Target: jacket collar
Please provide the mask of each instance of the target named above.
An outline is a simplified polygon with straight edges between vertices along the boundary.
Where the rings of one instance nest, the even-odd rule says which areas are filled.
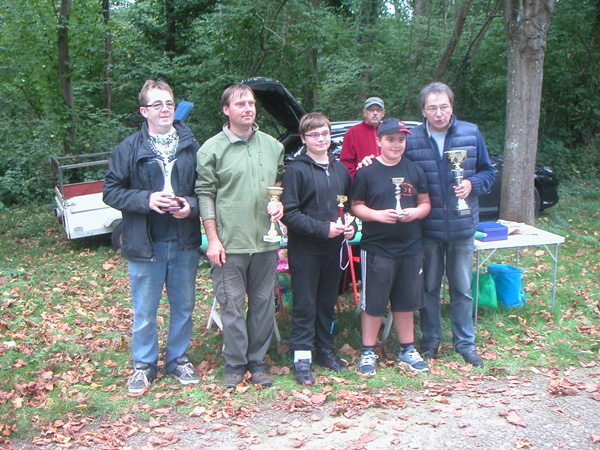
[[[225,134],[232,144],[238,142],[245,142],[245,140],[241,138],[232,132],[229,128],[229,124],[225,124],[222,130],[224,134]],[[255,122],[252,127],[252,133],[248,139],[250,139],[259,128],[259,127]]]
[[[456,120],[455,114],[451,116],[450,124],[447,130],[446,129],[447,134],[452,134],[455,126]],[[426,133],[428,137],[431,137],[431,133],[428,127],[428,122],[426,118],[424,117],[423,121],[423,125]]]

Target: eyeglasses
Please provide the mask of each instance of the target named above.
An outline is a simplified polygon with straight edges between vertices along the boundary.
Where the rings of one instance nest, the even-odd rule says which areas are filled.
[[[379,113],[383,112],[383,109],[379,107],[370,107],[366,109],[367,111],[372,113],[376,112]]]
[[[175,107],[175,103],[172,101],[162,102],[158,101],[150,105],[144,105],[142,106],[148,108],[152,108],[157,111],[161,111],[163,107],[165,107],[169,110],[173,110]]]
[[[321,137],[322,137],[325,139],[326,139],[330,136],[330,132],[329,131],[325,131],[321,133],[315,133],[305,134],[304,136],[312,139],[317,140]]]
[[[424,109],[429,113],[434,113],[438,111],[438,109],[442,112],[447,112],[451,109],[451,105],[445,104],[443,104],[439,106],[429,106]]]

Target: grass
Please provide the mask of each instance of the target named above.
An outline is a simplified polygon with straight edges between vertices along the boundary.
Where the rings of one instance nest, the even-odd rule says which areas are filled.
[[[182,414],[189,414],[197,408],[213,411],[276,401],[299,390],[288,370],[292,360],[284,344],[289,337],[291,306],[286,304],[286,317],[277,316],[284,346],[272,345],[268,353],[269,367],[278,373],[274,388],[262,390],[251,387],[243,392],[225,392],[218,386],[223,374],[220,333],[214,328],[207,330],[206,324],[212,300],[208,268],[202,268],[197,281],[198,302],[189,356],[199,367],[201,386],[181,388],[165,376],[158,379],[149,394],[133,398],[126,395],[126,379],[130,372],[130,348],[131,306],[126,262],[111,248],[109,237],[97,237],[68,242],[57,225],[50,205],[41,205],[0,210],[0,279],[2,312],[0,325],[0,431],[11,439],[29,440],[51,427],[56,420],[75,415],[106,421],[117,420],[130,412],[146,420],[158,408],[172,408]],[[566,243],[560,247],[555,311],[550,313],[552,261],[539,247],[520,251],[520,267],[525,269],[524,280],[528,300],[523,307],[515,309],[481,310],[477,327],[477,345],[486,359],[486,368],[471,372],[465,371],[460,357],[452,351],[448,309],[444,308],[444,341],[440,360],[430,374],[416,376],[395,369],[398,346],[393,330],[388,342],[378,348],[380,367],[375,378],[366,379],[350,371],[334,379],[333,374],[317,368],[318,384],[308,390],[313,393],[326,392],[329,400],[344,395],[347,391],[379,393],[406,388],[422,389],[427,383],[446,382],[474,376],[499,377],[507,375],[519,376],[532,370],[556,370],[597,362],[600,346],[599,278],[600,192],[598,182],[584,181],[562,186],[560,203],[538,217],[537,226],[566,237]],[[337,347],[348,351],[341,355],[356,365],[360,346],[360,324],[350,292],[340,298],[341,312],[337,315],[335,329]],[[498,251],[492,259],[494,263],[514,261],[510,251]],[[160,323],[160,335],[164,342],[168,319]],[[160,317],[167,318],[167,307],[163,300]]]

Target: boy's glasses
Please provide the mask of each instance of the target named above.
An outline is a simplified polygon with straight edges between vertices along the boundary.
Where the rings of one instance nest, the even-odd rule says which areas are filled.
[[[315,140],[317,140],[321,137],[323,137],[325,139],[326,139],[330,136],[330,132],[329,131],[325,131],[321,133],[315,133],[305,134],[305,136]]]

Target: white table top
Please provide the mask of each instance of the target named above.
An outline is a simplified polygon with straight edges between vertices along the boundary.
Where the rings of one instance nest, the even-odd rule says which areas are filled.
[[[520,247],[544,245],[555,245],[565,243],[565,238],[562,236],[532,227],[537,234],[518,235],[516,234],[509,235],[507,240],[489,241],[480,241],[476,239],[474,241],[474,246],[475,250],[483,250]]]

